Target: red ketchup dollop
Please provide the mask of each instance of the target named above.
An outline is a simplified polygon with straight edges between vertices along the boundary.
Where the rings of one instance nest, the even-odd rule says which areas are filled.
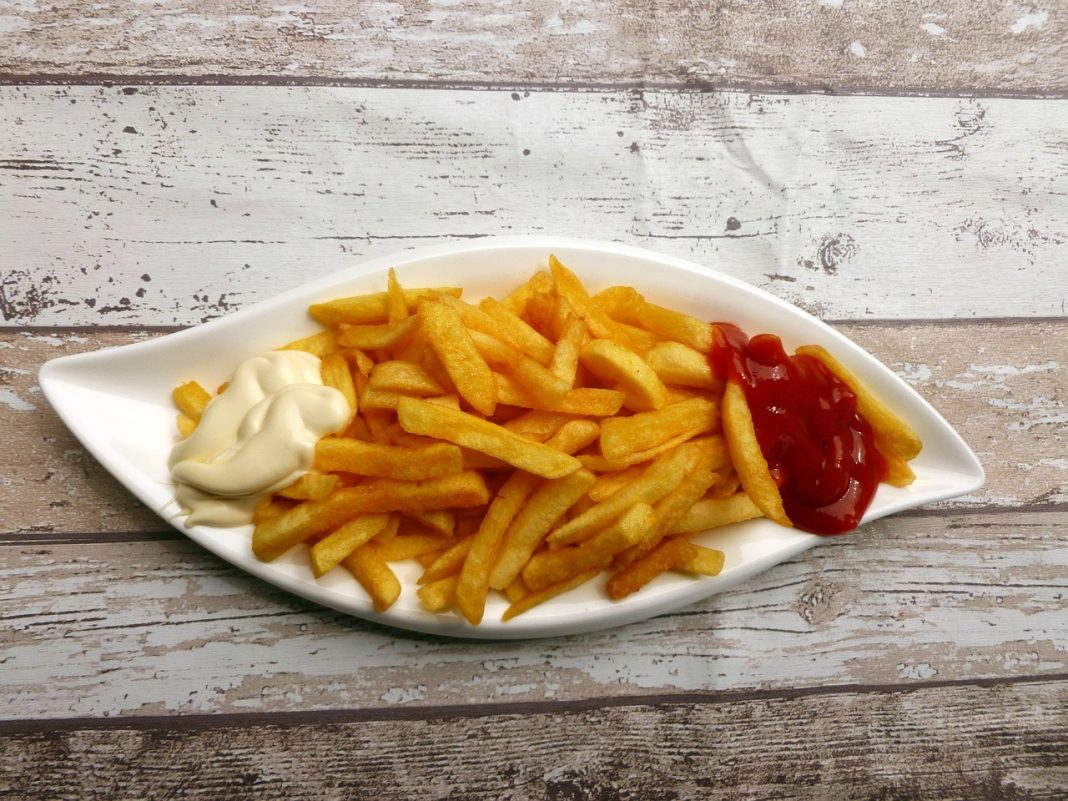
[[[740,383],[750,408],[756,435],[772,476],[780,490],[786,514],[797,528],[821,535],[841,534],[855,528],[872,500],[877,486],[886,474],[887,464],[877,449],[870,424],[858,413],[856,395],[817,358],[803,354],[787,356],[779,337],[764,333],[751,338],[733,324],[714,323],[710,361],[714,375]]]

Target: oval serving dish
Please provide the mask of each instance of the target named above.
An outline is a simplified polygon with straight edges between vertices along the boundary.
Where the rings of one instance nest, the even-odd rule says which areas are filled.
[[[415,592],[420,567],[413,561],[394,565],[404,588],[398,603],[384,613],[376,612],[365,592],[346,570],[336,569],[317,581],[311,574],[305,547],[300,545],[272,563],[259,562],[250,551],[251,526],[227,529],[184,526],[174,502],[166,461],[177,438],[171,392],[177,384],[194,378],[207,387],[223,383],[242,359],[320,330],[306,312],[310,303],[348,295],[385,291],[387,268],[395,267],[404,286],[461,286],[466,300],[504,296],[555,253],[594,292],[614,284],[632,285],[649,300],[709,320],[731,321],[751,333],[777,333],[789,351],[802,344],[822,344],[911,425],[924,442],[923,452],[911,463],[917,480],[905,489],[881,484],[862,522],[977,490],[985,480],[979,460],[947,422],[900,378],[854,343],[807,313],[755,287],[686,261],[619,244],[550,237],[507,237],[429,247],[370,260],[221,319],[151,341],[52,360],[40,370],[40,387],[61,418],[97,460],[136,496],[197,543],[241,569],[305,598],[356,616],[401,628],[456,637],[503,639],[565,635],[609,628],[679,609],[728,588],[819,543],[819,537],[758,519],[699,535],[693,541],[725,552],[725,566],[720,576],[697,578],[669,572],[618,603],[603,595],[605,575],[503,624],[499,618],[507,602],[491,595],[482,624],[473,628],[456,613],[436,614],[422,610]]]

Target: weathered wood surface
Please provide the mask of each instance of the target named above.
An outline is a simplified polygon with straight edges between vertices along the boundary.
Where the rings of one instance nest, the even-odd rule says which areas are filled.
[[[234,12],[210,3],[34,3],[0,3],[0,321],[0,437],[0,798],[264,797],[615,798],[1056,799],[1068,792],[1068,637],[1064,623],[1068,519],[1066,367],[1068,107],[1063,101],[992,99],[984,95],[1068,97],[1067,17],[1055,6],[957,2],[933,8],[860,0],[599,5],[540,2],[518,9],[485,3],[246,5]],[[975,495],[875,523],[681,612],[600,634],[532,642],[468,643],[392,631],[319,608],[241,573],[172,532],[105,474],[58,423],[34,383],[43,359],[159,334],[151,327],[195,324],[370,256],[452,238],[528,232],[620,239],[724,269],[832,320],[929,397],[978,452],[990,479]]]
[[[300,78],[506,83],[660,83],[881,92],[979,92],[1056,93],[1068,90],[1068,57],[1063,48],[1068,29],[1058,3],[1023,4],[962,0],[930,6],[872,0],[747,0],[696,4],[679,2],[567,3],[546,0],[514,6],[482,0],[464,3],[327,2],[283,5],[251,1],[232,8],[205,0],[130,3],[79,1],[57,4],[7,3],[0,21],[0,71],[17,74],[174,76],[261,76],[271,81]]]
[[[627,241],[722,269],[831,319],[1060,316],[1066,313],[1068,282],[1063,256],[1068,236],[1068,105],[1054,101],[746,95],[675,91],[533,92],[297,87],[0,87],[6,124],[0,150],[0,240],[10,244],[0,259],[0,313],[7,325],[188,324],[223,313],[372,256],[452,238],[508,233],[548,233]]]
[[[941,504],[947,508],[1008,507],[1045,508],[1068,502],[1068,350],[1068,322],[1053,321],[982,323],[962,321],[934,323],[849,323],[836,326],[913,384],[960,432],[977,453],[987,472],[987,484],[974,494]],[[0,487],[0,532],[124,532],[161,531],[167,526],[110,478],[82,448],[52,412],[35,383],[40,364],[58,356],[120,344],[146,336],[137,332],[93,333],[0,331],[0,474],[5,478]]]
[[[27,718],[279,711],[490,703],[838,685],[905,686],[917,682],[1068,675],[1068,630],[1064,625],[1068,554],[1066,513],[1015,513],[903,516],[877,522],[857,534],[832,540],[749,581],[742,588],[706,600],[678,613],[597,634],[523,642],[471,643],[390,630],[317,607],[240,572],[181,537],[85,542],[83,537],[6,537],[0,547],[0,623],[6,630],[0,696],[4,717]]]
[[[873,695],[830,690],[816,695],[722,698],[713,703],[643,704],[639,698],[625,706],[588,709],[549,704],[531,709],[482,711],[476,716],[430,710],[425,718],[375,716],[270,718],[245,727],[231,718],[178,728],[162,720],[144,726],[83,721],[54,730],[47,723],[20,727],[0,741],[0,778],[18,798],[136,799],[150,796],[173,799],[217,798],[402,799],[414,798],[571,801],[662,798],[940,801],[962,799],[1062,799],[1068,776],[1064,737],[1068,722],[1068,681],[963,687],[935,687]]]

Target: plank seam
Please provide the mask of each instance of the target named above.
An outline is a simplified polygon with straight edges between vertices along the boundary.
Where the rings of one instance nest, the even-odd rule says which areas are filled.
[[[821,319],[826,324],[865,327],[891,327],[898,328],[927,325],[943,327],[988,326],[992,327],[1016,325],[1068,324],[1068,316],[1009,316],[1004,317],[938,318],[861,318]],[[192,328],[197,325],[164,325],[111,324],[107,325],[0,325],[0,336],[15,334],[39,335],[50,334],[129,334],[138,333],[169,334]]]
[[[373,708],[206,714],[38,719],[0,719],[0,737],[89,730],[190,730],[337,725],[395,721],[421,721],[432,722],[506,716],[528,716],[554,714],[576,714],[613,708],[644,707],[663,709],[687,706],[706,706],[753,702],[774,702],[843,695],[895,695],[954,688],[996,689],[1015,685],[1067,683],[1068,672],[1008,677],[920,681],[909,684],[849,684],[767,690],[760,689],[724,692],[686,692],[565,700]]]
[[[870,96],[896,98],[972,98],[1022,100],[1056,100],[1068,98],[1067,91],[975,89],[942,90],[931,87],[903,87],[891,88],[867,84],[844,84],[840,86],[787,82],[766,85],[741,82],[691,79],[683,81],[576,81],[570,82],[370,78],[337,76],[286,76],[263,74],[234,75],[228,74],[183,75],[179,74],[132,74],[93,72],[81,73],[24,73],[0,72],[0,85],[24,86],[53,85],[76,86],[234,86],[311,87],[513,92],[524,91],[571,93],[615,93],[630,92],[721,93],[783,95]]]

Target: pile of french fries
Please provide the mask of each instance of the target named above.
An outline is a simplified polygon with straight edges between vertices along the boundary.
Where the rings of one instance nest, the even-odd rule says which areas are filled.
[[[351,422],[338,434],[318,441],[314,470],[257,506],[252,547],[258,559],[271,560],[302,543],[308,546],[312,572],[317,578],[340,566],[351,572],[381,612],[396,602],[403,588],[389,563],[416,558],[424,567],[417,596],[428,611],[457,610],[474,626],[482,620],[490,591],[504,593],[509,603],[502,619],[508,620],[609,570],[607,593],[613,599],[625,598],[668,570],[715,576],[723,566],[723,553],[690,542],[695,534],[767,513],[744,490],[760,463],[737,465],[731,458],[752,459],[732,444],[745,436],[721,431],[724,384],[709,368],[710,324],[651,303],[633,288],[619,286],[591,295],[572,271],[550,256],[549,271],[539,271],[504,299],[466,303],[457,288],[404,289],[390,270],[387,292],[314,304],[309,311],[325,330],[284,347],[310,352],[322,360],[322,381],[343,393],[351,406]],[[175,390],[181,434],[191,432],[211,395],[193,382]]]

